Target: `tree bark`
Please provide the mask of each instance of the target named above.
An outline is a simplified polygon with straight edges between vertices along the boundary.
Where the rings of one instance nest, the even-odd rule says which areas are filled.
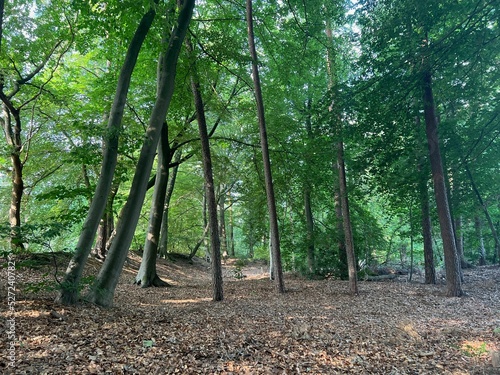
[[[220,185],[219,190],[218,198],[219,220],[218,222],[219,226],[219,233],[221,253],[224,258],[228,258],[227,239],[225,213],[225,189],[223,185]]]
[[[422,77],[424,110],[426,127],[426,131],[435,196],[443,244],[447,286],[447,295],[451,297],[459,297],[463,295],[458,258],[452,221],[450,213],[440,150],[437,125],[432,87],[432,80],[430,70],[425,70]]]
[[[304,207],[306,223],[306,235],[307,257],[307,261],[308,271],[310,274],[314,274],[316,270],[315,259],[314,228],[314,223],[311,205],[311,190],[309,186],[304,187]]]
[[[109,250],[108,255],[100,271],[88,297],[91,302],[104,307],[110,307],[112,303],[114,292],[136,228],[145,196],[158,142],[174,90],[175,77],[178,58],[185,35],[192,16],[195,0],[186,0],[182,5],[176,24],[171,33],[168,43],[161,56],[162,68],[159,73],[159,80],[157,97],[151,115],[144,142],[141,151],[127,201],[122,211],[121,220],[117,223],[116,234]]]
[[[339,175],[339,185],[343,224],[345,238],[345,242],[349,279],[349,290],[352,295],[358,295],[356,262],[353,237],[350,216],[346,179],[343,146],[343,142],[339,141],[337,144],[338,150],[337,159]]]
[[[136,276],[135,283],[143,288],[152,287],[165,287],[170,285],[158,276],[156,269],[156,264],[164,206],[168,181],[168,173],[171,156],[168,139],[168,129],[165,123],[162,128],[160,140],[158,147],[158,152],[157,169],[155,183],[152,200],[152,204],[150,212],[148,229],[140,267]]]
[[[279,293],[284,293],[285,290],[281,260],[281,255],[278,222],[275,198],[270,161],[264,106],[263,101],[259,75],[257,54],[256,52],[253,27],[253,21],[252,0],[246,0],[246,13],[248,37],[251,59],[252,57],[252,73],[259,124],[260,138],[264,169],[264,175],[269,216],[271,237],[272,257],[275,283]]]
[[[173,159],[175,165],[169,175],[166,192],[165,201],[162,220],[161,225],[160,235],[159,256],[163,258],[167,258],[168,246],[168,238],[169,212],[171,199],[174,190],[177,174],[179,163],[182,157],[182,152],[180,149],[175,152]]]
[[[431,223],[428,192],[427,187],[427,179],[423,175],[419,185],[420,192],[421,214],[422,231],[424,251],[424,258],[425,280],[425,284],[436,284],[436,274],[435,270],[432,237]]]
[[[94,196],[77,243],[75,252],[67,268],[58,300],[64,304],[75,304],[78,299],[78,288],[85,264],[91,250],[97,228],[105,210],[106,204],[111,187],[117,162],[119,135],[121,131],[121,124],[132,74],[143,42],[153,22],[156,12],[152,7],[142,18],[128,48],[123,65],[120,72],[114,99],[110,113],[107,128],[107,133],[104,140],[104,154],[99,177]]]
[[[478,249],[479,261],[479,265],[482,266],[486,265],[486,253],[484,244],[484,240],[482,232],[482,224],[480,218],[476,215],[474,219],[475,229],[479,244]]]
[[[332,113],[335,124],[335,129],[338,139],[336,146],[337,158],[336,168],[339,176],[338,187],[338,203],[336,200],[336,214],[341,220],[343,230],[345,250],[349,281],[349,290],[352,295],[358,295],[357,276],[356,263],[354,245],[350,215],[346,178],[344,156],[344,146],[342,136],[343,131],[342,126],[342,122],[337,104],[334,99],[331,104],[329,109]],[[334,60],[332,54],[331,48],[327,48],[327,67],[329,83],[328,85],[330,90],[335,90]],[[331,26],[327,21],[326,32],[327,38],[333,46],[333,38]],[[339,248],[342,246],[339,242]]]
[[[217,214],[217,201],[216,199],[209,139],[204,108],[196,66],[197,65],[193,64],[190,80],[194,101],[200,137],[204,172],[206,201],[207,205],[211,247],[211,264],[213,293],[212,296],[213,301],[223,301],[223,288],[221,258],[221,247]],[[188,39],[187,44],[189,52],[193,55],[193,47]]]
[[[12,168],[11,177],[12,184],[10,205],[9,212],[10,236],[10,246],[13,251],[18,250],[23,250],[24,246],[21,233],[21,208],[22,198],[24,191],[23,170],[24,166],[21,157],[22,146],[21,135],[21,121],[19,109],[14,107],[7,96],[1,92],[1,99],[3,103],[2,108],[3,112],[2,119],[3,130],[6,137],[7,143],[10,149],[10,155]]]
[[[234,225],[233,208],[231,196],[231,192],[229,190],[228,195],[230,200],[229,204],[229,255],[234,258],[235,256],[235,251],[234,230]]]
[[[312,167],[307,154],[306,156],[306,162],[305,181],[303,190],[304,192],[304,210],[306,225],[306,237],[307,259],[308,272],[313,275],[316,271],[315,246],[314,223],[311,200],[312,184],[310,180],[310,171]],[[311,120],[311,110],[312,100],[308,97],[307,106],[307,117],[305,121],[307,136],[310,143],[314,139]]]

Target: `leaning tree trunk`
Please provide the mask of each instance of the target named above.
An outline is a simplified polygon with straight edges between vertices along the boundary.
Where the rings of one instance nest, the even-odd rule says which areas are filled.
[[[221,251],[217,211],[217,203],[216,199],[211,157],[208,132],[198,76],[195,63],[193,65],[190,81],[193,95],[200,137],[205,185],[205,190],[208,215],[208,221],[210,234],[211,256],[212,283],[213,289],[212,297],[213,301],[223,301],[223,286],[221,256]],[[192,56],[193,54],[193,47],[188,40],[187,47]]]
[[[115,289],[129,249],[137,225],[147,189],[150,174],[155,156],[155,152],[173,93],[178,56],[192,16],[195,0],[186,0],[182,5],[176,24],[171,33],[168,45],[161,56],[162,66],[160,72],[157,97],[151,115],[145,139],[143,144],[130,190],[129,196],[122,211],[121,219],[117,225],[115,238],[113,240],[106,259],[89,294],[89,300],[100,306],[107,307],[111,306]]]
[[[143,17],[130,43],[119,77],[114,99],[110,113],[107,128],[107,134],[105,138],[104,155],[100,173],[94,196],[77,243],[75,252],[67,268],[58,300],[64,304],[73,304],[77,302],[79,284],[86,261],[90,253],[97,228],[105,210],[107,201],[111,188],[115,169],[117,163],[119,135],[121,131],[121,125],[132,73],[134,69],[140,49],[154,19],[156,13],[153,6]]]
[[[168,139],[168,129],[166,124],[163,124],[158,150],[157,170],[151,208],[150,212],[148,229],[140,267],[135,279],[135,283],[143,288],[152,287],[165,287],[170,285],[161,279],[157,274],[156,265],[158,250],[160,233],[166,194],[168,179],[168,172],[171,156]]]
[[[446,275],[447,287],[447,295],[451,297],[459,297],[463,295],[460,273],[459,263],[448,199],[446,188],[439,143],[437,121],[432,89],[432,78],[430,72],[427,70],[423,72],[423,95],[426,130],[434,189],[443,245]]]
[[[269,216],[271,237],[271,243],[274,278],[278,292],[283,293],[285,292],[282,267],[278,223],[274,189],[270,161],[264,107],[260,82],[258,66],[258,62],[255,44],[253,26],[252,0],[246,0],[246,9],[247,27],[250,53],[252,60],[252,73],[259,124],[261,146],[264,169],[264,175]]]

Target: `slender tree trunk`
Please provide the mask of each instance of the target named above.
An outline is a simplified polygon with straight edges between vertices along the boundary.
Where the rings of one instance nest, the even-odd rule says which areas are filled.
[[[175,77],[178,58],[181,48],[192,14],[195,0],[184,0],[175,26],[171,33],[169,41],[161,56],[162,68],[159,73],[159,80],[157,97],[153,108],[145,138],[141,151],[127,201],[122,211],[121,220],[117,223],[116,234],[109,250],[108,255],[99,273],[89,296],[90,301],[105,308],[111,306],[116,286],[132,240],[144,200],[157,146],[174,89]]]
[[[8,147],[10,148],[10,155],[12,168],[11,177],[12,185],[10,206],[9,210],[10,236],[10,245],[12,250],[23,250],[24,248],[21,231],[21,206],[24,189],[23,171],[24,165],[21,159],[22,144],[21,135],[21,121],[19,109],[15,108],[8,97],[1,92],[1,99],[3,103],[2,107],[3,111],[1,119],[3,123],[3,130],[6,137]]]
[[[156,271],[156,264],[159,240],[167,187],[168,181],[168,173],[171,156],[168,139],[168,129],[165,123],[162,128],[160,140],[158,147],[158,152],[157,169],[151,209],[150,211],[149,222],[145,245],[140,267],[135,280],[135,284],[139,285],[143,288],[152,287],[165,287],[170,285],[166,282],[161,280]]]
[[[277,213],[272,176],[265,118],[265,114],[259,75],[257,54],[256,52],[253,27],[253,21],[252,0],[246,0],[246,9],[247,27],[250,53],[252,60],[252,73],[259,123],[260,137],[263,161],[264,169],[264,175],[270,224],[272,252],[272,257],[275,281],[278,292],[284,293],[285,289],[282,270],[280,244]]]
[[[211,249],[211,260],[213,295],[212,297],[213,301],[223,301],[223,287],[219,230],[217,216],[217,203],[215,193],[210,147],[204,108],[198,77],[195,63],[191,68],[194,70],[191,75],[191,87],[194,99],[200,137],[202,154],[205,183],[205,192],[207,200],[208,215],[208,219],[210,231]],[[188,51],[193,55],[193,48],[188,39],[187,43]]]
[[[486,204],[483,200],[480,193],[478,188],[473,178],[473,177],[471,172],[466,162],[465,169],[472,186],[474,192],[483,211],[486,218],[492,235],[495,243],[495,257],[500,261],[500,240],[496,229],[490,215]]]
[[[235,251],[234,230],[234,224],[233,209],[231,196],[231,192],[229,190],[228,194],[229,200],[229,252],[230,256],[234,258],[235,256]]]
[[[175,165],[169,175],[166,192],[164,209],[163,212],[163,216],[161,224],[160,236],[159,255],[160,257],[165,258],[167,257],[168,247],[168,225],[170,204],[174,189],[176,180],[179,163],[181,159],[182,155],[182,150],[176,150],[174,157],[174,161],[173,159]]]
[[[203,224],[205,228],[209,227],[208,212],[207,195],[206,193],[207,189],[204,183],[203,200]],[[211,251],[209,242],[206,235],[205,237],[204,235],[204,242],[203,240],[205,251],[205,259],[210,262],[211,262],[211,255],[210,257]]]
[[[313,274],[316,272],[315,257],[314,234],[314,224],[311,205],[311,193],[310,188],[306,186],[304,189],[304,205],[306,224],[306,236],[307,256],[308,273]]]
[[[436,284],[436,274],[435,270],[432,237],[431,223],[428,192],[427,187],[427,179],[422,176],[419,186],[420,193],[421,215],[422,231],[424,251],[425,284]]]
[[[343,229],[345,249],[348,273],[350,294],[354,295],[358,295],[357,276],[356,263],[351,221],[350,216],[349,203],[347,189],[345,168],[344,155],[344,146],[342,138],[342,122],[337,104],[334,99],[329,109],[332,113],[335,122],[338,139],[336,146],[337,150],[337,162],[336,167],[339,177],[338,195],[339,203],[339,211],[336,216],[340,216]],[[327,48],[327,67],[330,90],[334,90],[335,83],[334,60],[331,48]],[[326,28],[327,38],[333,46],[333,37],[330,23],[328,22]]]
[[[312,167],[307,154],[306,156],[306,162],[305,181],[303,190],[304,192],[304,210],[306,225],[306,236],[307,258],[308,272],[313,275],[316,271],[315,248],[314,223],[311,200],[312,186],[310,179],[310,171]],[[312,142],[314,137],[313,135],[311,119],[311,112],[312,100],[308,97],[307,106],[307,117],[305,122],[307,135],[309,142]]]
[[[219,215],[219,233],[221,253],[224,259],[228,257],[227,244],[227,238],[225,221],[225,192],[224,186],[220,186],[218,201]]]
[[[478,215],[476,215],[474,219],[476,234],[477,237],[479,242],[478,250],[479,260],[479,265],[482,266],[486,265],[486,253],[484,244],[484,240],[482,232],[482,224],[480,219]]]
[[[358,295],[356,261],[355,256],[354,245],[348,199],[344,159],[343,146],[343,142],[339,141],[337,145],[338,149],[338,153],[337,157],[339,176],[339,184],[340,196],[342,211],[343,225],[345,238],[345,242],[349,279],[349,287],[351,295]]]
[[[463,295],[461,281],[459,264],[452,221],[450,213],[441,156],[438,136],[437,121],[435,113],[435,108],[432,90],[432,81],[430,72],[427,70],[423,72],[423,96],[426,131],[435,196],[439,219],[443,244],[446,274],[447,286],[447,295],[451,297],[459,297]]]
[[[113,104],[110,112],[104,148],[104,155],[100,173],[94,196],[77,243],[75,253],[67,268],[62,285],[62,289],[58,298],[62,304],[75,304],[78,299],[78,288],[85,264],[91,250],[97,228],[105,210],[107,200],[112,185],[113,177],[117,162],[119,135],[121,131],[121,125],[132,73],[134,69],[140,49],[155,17],[155,11],[153,7],[143,16],[131,41],[119,76]]]

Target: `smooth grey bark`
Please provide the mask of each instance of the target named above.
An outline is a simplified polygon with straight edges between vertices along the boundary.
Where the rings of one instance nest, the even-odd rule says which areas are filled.
[[[75,304],[78,300],[78,288],[85,264],[91,250],[97,228],[106,208],[106,204],[111,188],[117,161],[119,136],[121,132],[123,114],[132,74],[143,42],[150,29],[156,13],[153,6],[142,18],[128,48],[119,76],[113,103],[110,112],[107,128],[107,133],[104,139],[104,154],[99,177],[91,204],[88,212],[73,256],[67,268],[58,299],[62,304]]]
[[[258,67],[258,60],[255,45],[253,26],[253,21],[252,0],[246,0],[246,15],[248,38],[250,53],[252,61],[252,74],[259,126],[261,147],[263,160],[265,185],[269,215],[272,257],[275,284],[279,293],[284,293],[285,289],[283,277],[278,222],[275,198],[269,151],[264,107]]]
[[[432,89],[432,78],[429,70],[425,69],[422,73],[423,95],[423,99],[427,141],[435,196],[443,244],[447,286],[447,295],[450,297],[459,297],[463,295],[461,280],[461,275],[452,221],[449,206],[439,142],[437,120],[435,112],[435,107]]]
[[[182,152],[179,148],[173,156],[173,160],[174,166],[169,174],[164,205],[163,214],[161,225],[160,233],[159,256],[163,258],[167,258],[168,246],[168,239],[169,211],[171,199],[174,190],[177,174],[179,163],[182,157]]]
[[[152,199],[152,203],[149,218],[148,230],[146,235],[146,239],[140,267],[136,276],[135,283],[143,288],[152,287],[165,287],[170,285],[158,276],[156,268],[156,264],[158,252],[159,240],[169,174],[168,172],[171,156],[168,139],[168,129],[165,123],[162,128],[160,140],[158,147],[157,169],[154,189]]]
[[[223,285],[221,259],[221,250],[219,234],[219,229],[217,213],[217,203],[216,199],[209,139],[203,102],[201,94],[200,85],[195,63],[193,63],[190,80],[195,106],[201,145],[202,159],[205,184],[205,191],[208,215],[208,225],[210,234],[211,256],[212,288],[212,297],[213,301],[223,301]],[[193,56],[193,48],[188,39],[186,44],[189,51]]]
[[[159,78],[157,97],[151,115],[145,138],[140,154],[128,198],[122,211],[121,220],[117,223],[116,234],[113,240],[106,259],[89,294],[88,299],[99,306],[111,307],[115,290],[137,225],[144,200],[157,146],[169,106],[173,94],[178,56],[191,19],[195,0],[186,0],[181,7],[176,24],[171,33],[168,43],[161,56],[162,64]]]

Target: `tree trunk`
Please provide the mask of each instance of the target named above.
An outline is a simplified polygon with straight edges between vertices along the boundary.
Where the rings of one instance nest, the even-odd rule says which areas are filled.
[[[173,161],[175,165],[169,175],[166,192],[164,209],[163,212],[163,216],[161,224],[160,236],[159,255],[160,257],[165,258],[167,257],[168,247],[168,226],[170,203],[173,193],[175,185],[179,163],[182,157],[182,152],[179,148],[175,153]]]
[[[274,277],[277,289],[279,293],[284,293],[285,291],[281,261],[281,255],[278,222],[275,198],[272,176],[268,143],[264,107],[260,82],[258,66],[258,60],[255,45],[253,25],[252,0],[246,0],[246,9],[247,27],[250,53],[252,60],[252,73],[259,124],[261,146],[264,170],[264,177],[265,183],[270,225]]]
[[[223,301],[223,286],[220,245],[219,230],[217,216],[217,203],[215,193],[210,147],[205,114],[195,62],[192,66],[193,71],[190,78],[197,118],[200,137],[205,183],[205,190],[208,213],[208,218],[210,231],[211,249],[211,262],[213,294],[213,301]],[[193,55],[193,48],[188,39],[187,45],[189,52]]]
[[[157,97],[153,108],[145,138],[141,151],[127,201],[122,211],[122,216],[117,225],[115,237],[109,250],[108,255],[99,273],[89,296],[90,301],[104,307],[111,307],[115,289],[135,231],[147,189],[148,182],[154,159],[157,146],[174,89],[175,77],[178,58],[181,48],[192,14],[195,0],[186,0],[181,7],[176,25],[171,33],[168,44],[161,56],[162,66],[159,72],[159,80]]]
[[[420,192],[421,212],[422,234],[423,238],[424,256],[425,280],[425,284],[436,284],[436,274],[435,270],[432,237],[431,223],[428,192],[427,187],[427,178],[422,177],[419,185]]]
[[[311,194],[310,189],[307,185],[304,189],[304,205],[306,224],[306,236],[307,256],[307,260],[308,272],[313,275],[316,271],[315,258],[314,231],[314,224],[311,205]]]
[[[479,265],[482,266],[486,265],[486,253],[484,244],[484,240],[482,232],[482,224],[480,218],[476,215],[474,219],[476,234],[477,237],[479,242],[478,250],[479,260]]]
[[[459,297],[463,295],[460,274],[459,264],[452,222],[449,207],[441,156],[438,136],[437,121],[435,113],[435,108],[432,90],[432,80],[430,72],[427,70],[423,72],[423,95],[426,130],[431,168],[436,202],[443,244],[447,286],[447,295],[451,297]]]
[[[67,268],[62,285],[62,289],[58,298],[62,304],[75,304],[78,299],[78,289],[83,270],[91,249],[97,228],[105,210],[106,204],[111,187],[114,173],[117,162],[119,135],[121,131],[121,124],[132,73],[135,66],[140,49],[155,17],[155,11],[153,6],[143,17],[130,43],[120,74],[118,81],[113,104],[110,113],[107,128],[107,134],[104,140],[104,155],[100,173],[94,196],[77,243],[74,255]]]
[[[168,173],[171,156],[168,139],[168,129],[165,123],[162,128],[160,140],[158,147],[158,152],[157,169],[151,209],[150,212],[148,229],[140,267],[135,280],[135,284],[145,288],[153,286],[158,287],[165,287],[170,285],[166,282],[161,280],[156,271],[156,264],[161,226],[163,215],[168,179]]]
[[[220,186],[218,201],[219,215],[219,222],[218,220],[219,228],[219,233],[221,253],[224,259],[228,257],[227,244],[227,240],[225,220],[225,191],[224,186]]]
[[[11,199],[9,211],[10,237],[10,246],[13,251],[20,250],[24,250],[24,246],[21,231],[21,209],[22,197],[24,192],[23,169],[24,165],[21,159],[21,152],[23,147],[21,137],[21,121],[19,109],[15,108],[7,97],[2,91],[1,97],[3,104],[3,118],[2,118],[4,134],[5,134],[10,151],[10,155],[12,167],[11,178],[12,184],[11,195]]]
[[[339,175],[339,185],[343,224],[345,238],[345,242],[349,279],[349,290],[352,295],[358,295],[356,262],[355,255],[353,238],[349,207],[344,160],[343,143],[344,142],[340,141],[337,144],[338,150],[337,159]]]
[[[340,113],[336,103],[333,99],[329,109],[332,114],[336,124],[335,131],[337,132],[338,140],[336,145],[337,151],[337,161],[336,168],[339,176],[338,197],[338,207],[337,218],[340,214],[343,229],[345,249],[348,273],[350,294],[354,295],[358,295],[356,262],[349,206],[346,180],[344,156],[344,146],[342,138],[342,121],[340,117]],[[327,48],[327,67],[330,90],[335,90],[335,83],[334,60],[332,54],[331,48]],[[327,37],[333,47],[333,36],[331,26],[327,21],[326,31]]]
[[[465,169],[472,186],[474,192],[483,211],[487,220],[489,227],[495,243],[495,256],[500,262],[500,240],[496,229],[494,225],[488,210],[487,206],[483,200],[476,184],[474,180],[471,172],[466,162],[465,164]]]
[[[304,192],[304,210],[306,225],[306,237],[307,259],[308,272],[313,275],[316,271],[314,227],[314,222],[311,204],[311,198],[312,184],[310,180],[310,168],[312,168],[308,155],[306,155],[306,162],[305,181],[303,190]],[[311,108],[312,102],[310,98],[308,98],[307,105],[307,117],[305,122],[307,135],[309,141],[312,142],[314,137],[313,135],[311,119]]]
[[[230,256],[234,258],[235,256],[235,251],[234,230],[234,224],[233,209],[231,196],[231,192],[229,190],[228,194],[229,198],[229,248],[229,252]]]

